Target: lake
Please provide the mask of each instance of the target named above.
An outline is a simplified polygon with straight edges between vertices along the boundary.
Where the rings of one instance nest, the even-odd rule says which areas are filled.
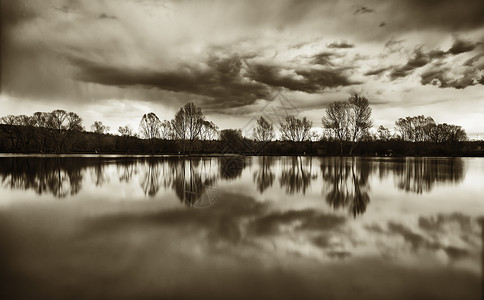
[[[118,156],[14,156],[2,155],[0,162],[0,299],[9,299],[356,299],[481,299],[483,285],[482,273],[483,267],[484,158],[365,158],[343,157],[242,157],[236,156],[184,158],[178,157]]]

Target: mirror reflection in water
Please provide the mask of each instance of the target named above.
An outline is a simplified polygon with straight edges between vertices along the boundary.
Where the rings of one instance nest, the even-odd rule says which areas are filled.
[[[432,299],[475,299],[481,296],[483,192],[484,160],[480,158],[406,158],[234,156],[214,157],[124,156],[48,156],[44,157],[12,156],[0,157],[0,298],[7,299],[12,295],[17,299],[64,299],[74,291],[83,299],[113,298],[132,299],[195,298],[225,298],[233,294],[243,298],[267,299],[322,298],[397,299],[419,298]]]

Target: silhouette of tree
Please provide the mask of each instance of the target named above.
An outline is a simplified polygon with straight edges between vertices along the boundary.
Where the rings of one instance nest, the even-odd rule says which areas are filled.
[[[33,115],[35,122],[36,131],[35,136],[37,140],[38,145],[39,143],[40,152],[43,153],[47,146],[47,135],[48,131],[45,129],[48,127],[49,113],[45,112],[35,112]]]
[[[407,141],[415,142],[419,142],[428,141],[429,139],[430,128],[432,128],[435,124],[434,120],[430,117],[426,117],[422,115],[417,116],[403,118],[399,118],[395,123],[397,131],[400,133],[402,140]]]
[[[275,136],[275,132],[272,124],[269,123],[265,118],[261,116],[257,121],[257,125],[253,130],[253,138],[257,141],[271,141]]]
[[[161,123],[159,119],[156,115],[155,113],[151,112],[147,114],[144,114],[141,120],[140,125],[140,133],[143,138],[152,140],[160,137],[160,129]]]
[[[91,131],[97,134],[103,134],[107,133],[110,129],[110,127],[105,125],[100,121],[95,121],[91,126]]]
[[[299,119],[292,115],[288,115],[290,116],[286,116],[284,120],[280,125],[281,136],[282,140],[287,141],[301,142],[305,141],[309,139],[310,130],[313,123],[305,117],[303,119]]]
[[[104,134],[108,132],[110,129],[110,127],[105,125],[100,121],[95,121],[91,126],[91,131],[95,133],[96,134],[95,138],[96,144],[96,152],[101,150],[103,147],[103,142]]]
[[[377,137],[379,141],[387,141],[391,139],[391,137],[392,137],[389,129],[381,125],[380,125],[377,131]]]
[[[204,120],[203,122],[201,134],[201,139],[204,140],[213,140],[217,138],[219,128],[218,127],[218,126],[211,121],[208,121]]]
[[[174,137],[174,133],[171,122],[167,120],[164,120],[160,125],[160,138],[165,139],[163,140],[173,139]]]
[[[124,125],[126,126],[121,126],[118,128],[118,132],[122,135],[120,136],[129,137],[130,137],[135,135],[133,130],[131,126],[130,125]]]
[[[76,113],[72,112],[67,112],[64,110],[55,110],[50,113],[47,121],[47,125],[54,141],[56,148],[56,153],[61,153],[68,137],[70,135],[75,131],[82,131],[82,120]]]
[[[1,130],[7,134],[10,140],[10,144],[11,148],[15,151],[18,151],[18,142],[19,144],[18,130],[17,126],[21,124],[19,124],[19,118],[16,116],[12,115],[8,115],[0,118],[0,123],[6,125],[1,127]]]
[[[322,119],[323,127],[329,130],[331,137],[340,142],[340,155],[343,151],[343,142],[351,142],[351,146],[349,154],[351,155],[358,142],[359,142],[368,134],[368,130],[372,127],[373,123],[371,119],[371,109],[368,100],[364,97],[355,94],[350,96],[346,102],[332,102],[325,112],[325,115]]]
[[[443,123],[444,124],[433,124],[428,131],[429,133],[429,140],[436,143],[440,143],[451,142],[451,143],[458,142],[467,141],[467,135],[465,131],[460,126]]]
[[[203,124],[205,117],[200,107],[197,107],[194,103],[190,102],[181,108],[179,110],[172,121],[172,126],[175,136],[182,144],[183,153],[185,153],[186,140],[189,144],[189,148],[190,152],[192,151],[193,143],[196,139],[200,139],[202,130]]]

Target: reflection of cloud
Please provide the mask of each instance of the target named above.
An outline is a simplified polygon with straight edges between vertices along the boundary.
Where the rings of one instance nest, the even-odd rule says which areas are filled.
[[[460,214],[450,214],[444,215],[440,214],[436,216],[421,216],[418,221],[418,226],[413,226],[395,221],[390,221],[384,226],[374,224],[364,227],[370,232],[376,235],[382,235],[387,236],[390,240],[385,243],[391,248],[390,241],[394,238],[401,238],[408,247],[414,252],[420,252],[424,251],[432,253],[437,253],[442,250],[450,260],[474,259],[480,255],[480,229],[477,221],[472,219],[468,216]]]
[[[260,217],[254,220],[251,224],[252,232],[257,235],[271,235],[280,233],[282,228],[292,225],[293,230],[319,230],[323,231],[327,230],[331,230],[345,223],[345,219],[344,217],[328,214],[320,213],[313,210],[304,210],[300,211],[288,211],[281,213],[271,213]]]

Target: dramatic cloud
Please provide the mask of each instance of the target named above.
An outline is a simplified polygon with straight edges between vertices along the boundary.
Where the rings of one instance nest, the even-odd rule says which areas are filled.
[[[387,11],[393,18],[392,23],[397,24],[403,30],[408,30],[416,28],[422,29],[427,28],[450,31],[481,28],[484,24],[484,20],[481,15],[484,15],[484,2],[479,0],[464,0],[460,1],[446,0],[430,0],[426,1],[412,0],[405,0],[401,1],[394,1],[387,7]]]
[[[370,13],[375,13],[375,10],[364,6],[358,6],[354,11],[353,15],[358,15]]]
[[[421,83],[424,85],[433,85],[437,86],[441,88],[450,88],[463,89],[469,86],[478,85],[484,85],[484,67],[479,69],[471,67],[465,68],[461,71],[457,70],[453,70],[447,67],[437,67],[429,70],[421,74]]]
[[[426,65],[432,60],[431,56],[422,52],[423,51],[419,48],[414,51],[414,54],[412,58],[408,60],[408,62],[404,65],[395,69],[389,74],[392,79],[396,79],[401,77],[405,77],[407,76],[416,69]]]
[[[447,52],[454,55],[472,51],[473,50],[481,43],[477,42],[474,42],[458,39],[457,38],[452,46]]]
[[[106,106],[110,103],[127,101],[142,109],[158,109],[169,114],[188,101],[194,101],[205,110],[218,115],[218,120],[232,120],[238,124],[245,123],[242,114],[256,113],[260,103],[271,101],[274,91],[282,91],[297,105],[313,115],[312,121],[319,124],[319,116],[329,102],[342,98],[355,91],[366,94],[372,103],[391,103],[396,108],[407,108],[409,90],[416,104],[438,103],[446,94],[440,88],[458,91],[454,96],[467,104],[482,95],[482,53],[484,37],[484,4],[482,0],[444,1],[420,1],[414,0],[392,1],[376,0],[364,5],[357,0],[339,1],[305,1],[287,0],[265,1],[230,1],[208,0],[167,1],[109,0],[101,1],[53,0],[43,3],[33,0],[19,0],[2,3],[1,34],[2,38],[1,99],[15,98],[15,102],[2,103],[6,114],[29,114],[33,103],[51,110],[61,107],[86,112],[84,118],[88,121],[94,105],[98,111],[110,111]],[[386,123],[394,123],[394,114],[380,117]],[[120,126],[112,119],[105,122],[113,128]],[[478,132],[476,115],[474,132]],[[221,128],[231,127],[228,121]]]
[[[251,103],[257,99],[263,98],[267,98],[270,92],[269,87],[245,77],[241,74],[243,62],[239,57],[230,57],[226,58],[210,57],[202,66],[192,65],[186,65],[174,70],[161,71],[146,69],[140,69],[118,68],[115,66],[108,66],[78,59],[72,62],[79,67],[80,73],[76,76],[79,80],[98,83],[106,85],[113,85],[122,87],[134,85],[140,85],[149,88],[156,88],[171,91],[188,93],[203,96],[211,97],[217,100],[224,100],[230,103],[223,103],[232,106],[245,105]]]
[[[345,41],[341,41],[343,42],[334,42],[328,45],[327,47],[330,48],[353,48],[354,46],[354,45]]]
[[[363,74],[366,76],[369,76],[380,75],[385,72],[392,68],[390,67],[382,67],[380,68],[374,69],[369,71]]]

